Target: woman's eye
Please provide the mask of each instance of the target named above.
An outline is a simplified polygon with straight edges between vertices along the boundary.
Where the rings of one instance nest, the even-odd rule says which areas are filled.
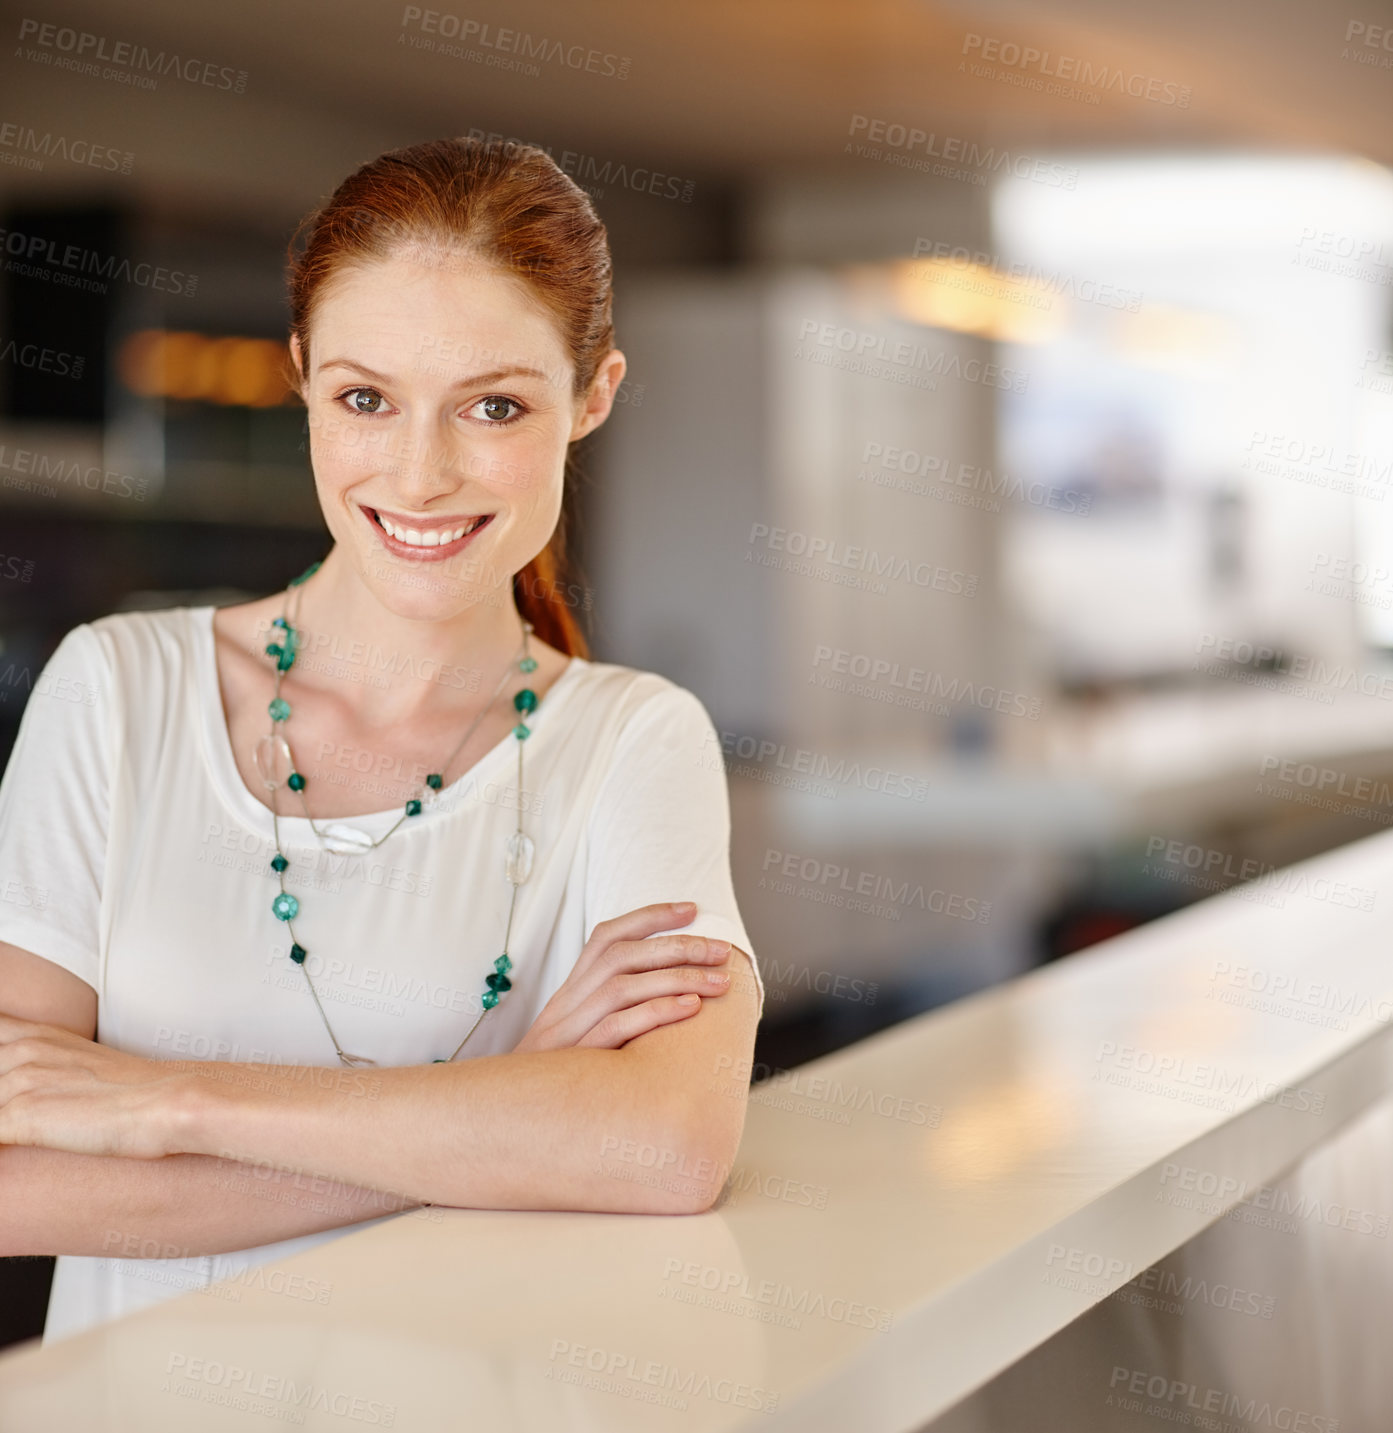
[[[513,421],[524,411],[522,405],[514,399],[501,395],[490,395],[473,405],[473,411],[488,423],[496,426]],[[351,412],[366,415],[374,415],[384,412],[388,406],[385,397],[377,390],[365,387],[346,390],[338,398],[347,404]]]
[[[521,405],[512,399],[501,395],[491,395],[474,405],[490,423],[510,422],[517,414],[511,411],[515,409],[521,412]]]
[[[381,394],[374,390],[367,388],[352,389],[342,396],[347,400],[352,411],[368,414],[379,412],[385,403]]]

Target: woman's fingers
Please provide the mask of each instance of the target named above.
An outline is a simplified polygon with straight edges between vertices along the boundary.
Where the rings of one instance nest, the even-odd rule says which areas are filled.
[[[575,985],[567,1016],[593,1014],[590,1025],[616,1008],[612,990],[623,989],[622,981],[636,974],[651,974],[723,966],[732,952],[729,940],[709,940],[704,936],[652,936],[647,940],[620,940],[613,944]],[[631,1003],[672,992],[680,993],[692,986],[690,976],[687,984],[651,984]],[[576,1028],[576,1040],[584,1032]]]
[[[568,1003],[573,1009],[593,995],[609,981],[624,974],[690,965],[720,965],[729,957],[731,943],[701,936],[671,933],[646,938],[615,941],[595,958],[587,969],[572,975]]]
[[[667,995],[615,1011],[600,1021],[576,1045],[581,1048],[618,1048],[650,1030],[688,1018],[701,1008],[701,996],[688,993],[680,995]]]
[[[636,973],[618,975],[607,981],[578,1007],[571,1018],[576,1022],[572,1030],[578,1043],[585,1033],[619,1011],[637,1006],[654,999],[691,993],[701,998],[723,995],[731,983],[727,972],[700,966],[677,965]]]
[[[516,1048],[520,1051],[563,1048],[586,1045],[616,1046],[655,1026],[693,1014],[700,1006],[700,997],[724,994],[730,979],[705,980],[706,970],[726,963],[732,944],[680,932],[698,913],[694,902],[664,902],[642,907],[596,924],[563,986],[553,995]],[[626,1016],[623,1011],[645,1007],[644,1016]],[[680,996],[690,992],[695,997],[687,1004],[677,1003]],[[601,1022],[607,1022],[600,1037],[593,1034]]]
[[[52,1036],[61,1033],[72,1033],[53,1026],[0,1013],[0,1043],[31,1036]]]
[[[683,1013],[694,1013],[700,999],[723,995],[730,987],[730,974],[706,966],[670,964],[661,968],[633,973],[622,973],[609,978],[590,995],[568,1010],[547,1031],[548,1038],[563,1047],[586,1044],[595,1029],[625,1011],[655,1000],[676,999],[685,994],[695,995],[696,1002],[683,1007]],[[606,1047],[623,1041],[614,1041],[612,1023],[609,1035],[597,1042]]]
[[[674,933],[640,940],[617,942],[608,949],[601,963],[608,966],[607,979],[617,975],[683,965],[717,965],[727,960],[732,944],[726,940]]]
[[[584,974],[600,955],[615,942],[640,940],[657,932],[688,924],[696,916],[696,905],[691,902],[666,902],[644,906],[599,923],[594,927],[573,968],[573,975]]]

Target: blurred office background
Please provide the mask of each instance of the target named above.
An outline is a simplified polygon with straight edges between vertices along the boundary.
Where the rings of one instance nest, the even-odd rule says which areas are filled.
[[[579,607],[597,658],[658,670],[700,695],[721,733],[731,783],[736,889],[769,988],[759,1061],[787,1067],[1248,878],[1266,902],[1286,898],[1270,870],[1384,826],[1393,795],[1393,8],[1315,4],[894,3],[708,6],[694,13],[608,0],[578,10],[539,0],[487,14],[359,1],[234,7],[76,0],[8,21],[0,150],[0,759],[44,660],[71,625],[124,607],[239,600],[273,590],[325,550],[298,406],[283,391],[283,252],[297,221],[363,159],[424,137],[481,132],[543,145],[593,196],[616,255],[616,328],[631,369],[614,416],[586,450],[578,506]],[[89,287],[62,282],[71,245]]]

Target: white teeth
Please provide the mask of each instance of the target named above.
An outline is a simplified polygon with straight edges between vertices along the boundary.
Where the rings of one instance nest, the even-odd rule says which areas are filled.
[[[380,513],[376,515],[380,524],[386,532],[395,539],[409,545],[421,547],[435,547],[453,542],[480,526],[486,518],[480,518],[452,530],[430,529],[423,532],[412,528],[402,528]]]

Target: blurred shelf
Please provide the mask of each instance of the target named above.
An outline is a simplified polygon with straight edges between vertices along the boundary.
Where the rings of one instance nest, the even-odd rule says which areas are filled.
[[[1054,842],[1078,845],[1124,840],[1177,826],[1191,828],[1271,815],[1275,809],[1335,810],[1322,801],[1322,793],[1348,791],[1356,780],[1371,779],[1366,794],[1337,813],[1393,822],[1393,806],[1382,807],[1367,796],[1381,777],[1393,782],[1393,700],[1333,693],[1334,701],[1298,700],[1279,683],[1276,690],[1192,690],[1127,698],[1100,708],[1058,707],[1041,722],[1042,756],[1038,762],[932,759],[876,751],[861,759],[862,772],[882,767],[928,784],[922,800],[892,796],[851,782],[821,783],[836,788],[833,796],[770,781],[765,786],[772,819],[784,834],[862,846],[963,844],[1007,847]],[[790,772],[787,780],[809,785],[815,778]]]

